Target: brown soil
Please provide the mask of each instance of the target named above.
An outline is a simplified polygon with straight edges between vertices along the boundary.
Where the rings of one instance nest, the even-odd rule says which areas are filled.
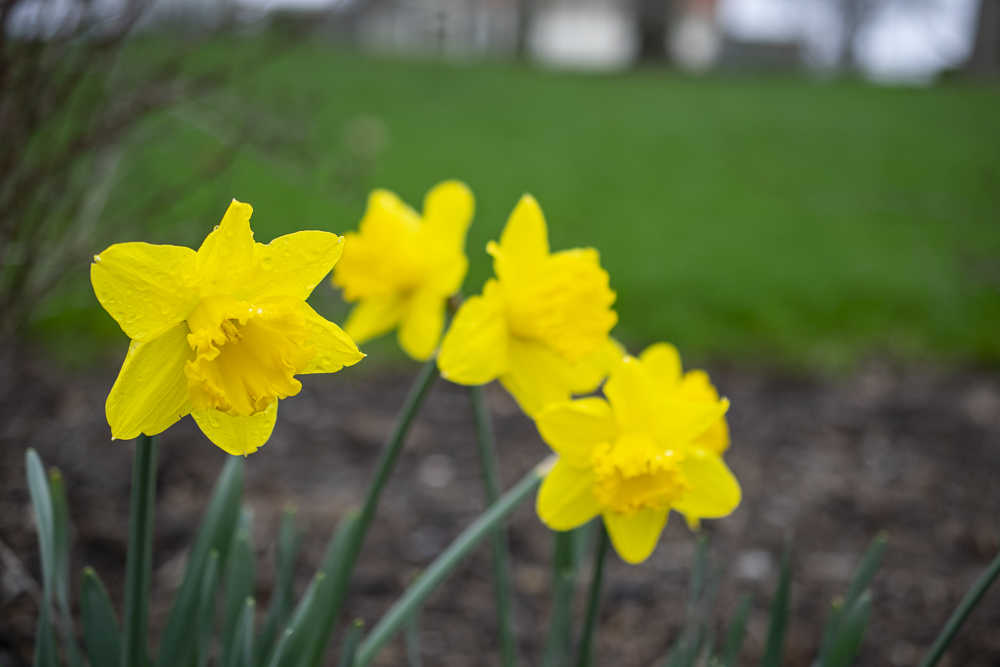
[[[858,665],[915,666],[958,601],[1000,547],[997,524],[1000,501],[1000,374],[988,371],[896,371],[874,363],[847,380],[822,381],[715,368],[714,380],[731,401],[733,445],[726,458],[744,487],[745,499],[733,517],[708,523],[713,561],[726,572],[716,611],[727,617],[742,591],[752,592],[755,602],[742,664],[756,664],[761,652],[783,534],[795,530],[793,613],[784,665],[810,664],[831,597],[843,592],[862,553],[880,528],[890,531],[889,550],[874,586],[874,613]],[[28,357],[0,366],[0,539],[9,549],[0,561],[0,662],[6,667],[28,665],[37,603],[10,567],[13,554],[37,582],[38,560],[23,470],[24,451],[31,446],[65,474],[71,503],[74,578],[85,564],[95,567],[119,603],[124,570],[131,454],[131,443],[111,442],[102,406],[115,370],[83,378],[67,377]],[[272,441],[248,459],[246,501],[254,512],[260,600],[267,603],[273,579],[273,539],[283,506],[293,502],[306,535],[296,574],[300,592],[317,565],[336,520],[360,498],[380,446],[416,371],[354,369],[333,376],[307,378],[302,395],[283,402]],[[483,509],[482,492],[467,391],[439,380],[406,444],[353,578],[344,619],[358,616],[374,623],[414,576]],[[651,559],[638,567],[610,558],[599,635],[600,666],[640,667],[655,664],[678,632],[695,538],[675,516]],[[154,642],[213,481],[225,458],[186,418],[161,437],[154,572]],[[483,547],[430,599],[422,618],[425,665],[498,665],[489,550]],[[526,505],[510,523],[518,631],[525,664],[538,664],[549,612],[551,536]],[[498,386],[490,386],[505,484],[510,485],[548,452],[533,427]],[[948,658],[952,666],[1000,666],[1000,585],[989,593],[962,631]],[[383,654],[380,665],[406,664],[399,641]],[[580,616],[585,566],[576,603]]]

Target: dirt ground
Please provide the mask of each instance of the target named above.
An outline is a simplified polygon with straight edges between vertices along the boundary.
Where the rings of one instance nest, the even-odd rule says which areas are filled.
[[[730,417],[733,445],[726,458],[744,488],[744,502],[730,518],[707,523],[713,563],[725,569],[717,614],[728,617],[741,593],[751,591],[755,602],[742,664],[756,664],[760,657],[783,534],[795,530],[793,613],[784,665],[805,667],[813,658],[830,598],[845,591],[854,567],[875,533],[885,528],[891,536],[885,562],[874,584],[874,612],[858,665],[915,666],[960,598],[1000,547],[1000,372],[901,370],[873,362],[847,379],[823,380],[711,367],[716,384],[732,401]],[[74,586],[84,565],[95,567],[119,605],[123,580],[132,446],[111,440],[102,407],[117,368],[83,378],[59,373],[31,354],[0,362],[0,663],[5,667],[28,665],[36,608],[29,583],[10,569],[19,563],[38,580],[38,557],[24,477],[24,449],[32,447],[64,473],[71,502]],[[357,367],[333,376],[310,376],[301,395],[283,402],[272,441],[248,459],[246,503],[254,510],[260,609],[270,596],[274,568],[273,541],[282,509],[292,502],[305,535],[296,575],[300,592],[316,567],[338,517],[360,498],[383,439],[417,369],[375,370]],[[467,390],[438,380],[413,431],[386,492],[351,585],[343,621],[358,615],[372,624],[411,581],[482,509],[482,492]],[[600,621],[599,665],[641,667],[655,664],[679,631],[695,538],[675,515],[651,559],[637,567],[611,557]],[[186,418],[161,437],[155,543],[153,637],[154,643],[213,481],[225,458]],[[498,665],[489,549],[483,546],[430,600],[422,616],[424,665],[459,666]],[[519,638],[525,665],[538,664],[549,612],[551,534],[540,525],[529,504],[516,512],[510,525]],[[497,429],[504,481],[509,486],[548,452],[531,424],[497,385],[488,392]],[[1000,666],[1000,589],[992,589],[968,622],[946,660],[952,666]],[[382,666],[406,664],[399,641],[379,659]],[[577,604],[579,622],[584,586],[580,583]]]

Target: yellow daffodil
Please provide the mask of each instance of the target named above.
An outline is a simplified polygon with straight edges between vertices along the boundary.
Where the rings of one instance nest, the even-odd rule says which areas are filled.
[[[702,518],[717,518],[730,514],[741,501],[740,486],[720,456],[729,445],[725,416],[729,403],[720,398],[704,372],[694,371],[682,375],[679,356],[672,346],[660,344],[648,348],[639,358],[627,357],[613,369],[603,389],[606,398],[589,397],[548,407],[535,418],[540,434],[561,457],[541,485],[536,508],[543,523],[556,530],[570,530],[601,514],[615,548],[624,560],[634,564],[645,560],[654,549],[671,508],[685,515],[692,527]]]
[[[185,247],[139,243],[115,244],[94,258],[90,277],[99,301],[133,341],[105,406],[113,438],[127,439],[160,433],[189,412],[209,439],[230,454],[251,454],[269,439],[276,419],[278,400],[297,394],[302,387],[295,374],[330,373],[358,362],[364,355],[339,327],[320,316],[304,301],[342,255],[344,239],[328,232],[305,231],[283,236],[266,245],[255,243],[250,226],[251,206],[233,200],[222,221],[196,251]]]
[[[345,301],[357,302],[345,325],[346,332],[359,344],[398,327],[398,340],[404,351],[414,359],[423,361],[431,357],[441,337],[448,298],[460,288],[467,272],[468,262],[464,252],[465,235],[474,213],[474,198],[468,187],[458,181],[446,181],[434,187],[425,198],[423,216],[419,215],[391,192],[376,189],[370,196],[367,209],[356,233],[348,233],[343,258],[334,270],[333,283],[342,288]]]
[[[487,280],[482,295],[469,298],[459,309],[441,347],[438,363],[442,376],[458,384],[475,385],[498,379],[530,416],[550,404],[567,400],[574,394],[593,392],[606,377],[609,364],[622,355],[608,335],[618,318],[612,307],[616,295],[609,287],[608,273],[601,268],[597,251],[589,248],[550,253],[546,222],[537,201],[526,194],[512,213],[498,243],[491,242],[486,249],[493,257],[496,279]]]

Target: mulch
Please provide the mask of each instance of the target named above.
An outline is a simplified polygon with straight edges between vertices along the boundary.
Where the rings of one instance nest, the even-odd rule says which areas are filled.
[[[734,442],[726,458],[743,486],[745,500],[731,517],[704,523],[710,537],[710,568],[723,576],[715,614],[721,630],[743,592],[752,594],[753,606],[742,664],[758,663],[767,631],[767,615],[785,534],[794,533],[792,609],[784,666],[811,664],[831,599],[845,591],[860,557],[880,529],[889,531],[889,548],[873,587],[874,607],[859,666],[915,666],[967,589],[1000,548],[1000,371],[897,368],[873,361],[846,378],[818,378],[710,365],[714,381],[731,401],[730,422]],[[29,446],[64,473],[71,503],[74,588],[84,565],[95,567],[118,605],[122,600],[132,443],[111,441],[102,407],[117,367],[79,376],[54,369],[39,356],[23,351],[0,364],[0,665],[29,665],[37,606],[31,585],[39,580],[38,554],[24,476],[24,452]],[[274,541],[283,508],[294,504],[304,539],[295,574],[300,593],[317,566],[339,516],[360,499],[380,448],[417,368],[365,368],[364,364],[335,375],[307,377],[301,394],[282,403],[272,441],[247,459],[246,503],[254,515],[253,539],[258,556],[258,609],[267,606],[274,577]],[[438,380],[411,434],[385,494],[352,581],[338,637],[349,618],[362,617],[371,626],[419,573],[484,507],[468,390]],[[637,567],[609,557],[600,622],[598,665],[640,667],[657,664],[681,627],[695,539],[679,516],[673,516],[652,558]],[[156,513],[152,638],[155,644],[212,484],[226,457],[186,418],[161,436]],[[421,619],[423,664],[446,666],[498,665],[490,554],[485,544],[429,599]],[[550,609],[552,535],[538,521],[530,504],[518,510],[509,524],[519,641],[526,665],[539,663]],[[489,386],[505,485],[511,485],[548,452],[531,423],[497,385]],[[1000,666],[1000,585],[988,594],[962,631],[945,661],[952,666]],[[379,665],[406,665],[402,643],[398,640],[379,658]],[[581,568],[575,607],[579,623],[590,563]]]

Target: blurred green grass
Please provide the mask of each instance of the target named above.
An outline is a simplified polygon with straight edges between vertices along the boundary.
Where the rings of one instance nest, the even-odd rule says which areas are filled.
[[[492,271],[483,247],[497,235],[521,193],[535,194],[547,214],[553,249],[590,245],[598,248],[618,295],[619,324],[614,333],[633,348],[669,339],[691,358],[811,368],[845,368],[872,354],[907,361],[996,364],[1000,354],[1000,90],[956,82],[929,89],[880,89],[852,81],[822,82],[793,77],[685,78],[657,68],[604,76],[546,72],[518,63],[461,64],[372,58],[309,42],[282,52],[254,74],[229,83],[224,95],[275,115],[312,156],[296,167],[294,156],[275,160],[258,150],[243,150],[220,176],[191,184],[149,216],[135,220],[141,198],[186,181],[217,153],[218,137],[170,113],[151,120],[130,145],[109,211],[136,222],[117,239],[195,245],[219,221],[231,197],[253,204],[255,237],[262,241],[305,227],[344,232],[355,228],[364,208],[363,188],[385,186],[418,207],[427,188],[446,177],[464,179],[476,193],[478,209],[467,247],[472,265],[464,291],[476,293]],[[44,307],[32,330],[65,355],[84,348],[83,339],[126,341],[90,294],[81,266],[78,284]],[[333,188],[345,151],[345,131],[361,117],[384,124],[389,141],[361,190],[344,196]],[[339,322],[347,311],[327,284],[318,287],[315,307]],[[252,49],[237,44],[202,52],[198,66],[242,57]]]

